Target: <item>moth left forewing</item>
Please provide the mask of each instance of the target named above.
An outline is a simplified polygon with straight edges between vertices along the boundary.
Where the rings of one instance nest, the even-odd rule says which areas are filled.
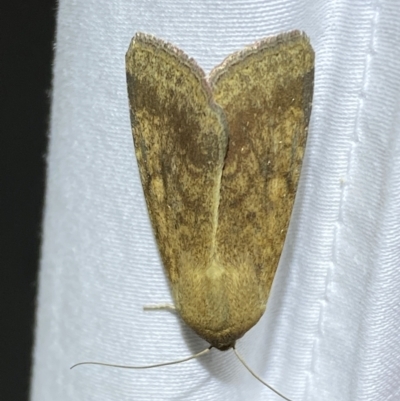
[[[200,335],[212,341],[202,330],[210,326],[214,318],[213,306],[209,307],[205,296],[213,279],[207,275],[214,252],[220,182],[227,144],[226,122],[221,109],[215,104],[202,70],[181,51],[169,44],[151,36],[139,33],[134,38],[127,53],[126,60],[128,87],[131,111],[132,131],[141,179],[151,221],[165,269],[169,278],[176,308],[185,322]]]
[[[314,54],[308,39],[304,34],[296,31],[268,39],[231,56],[212,72],[209,79],[215,101],[223,108],[228,123],[229,143],[222,176],[216,245],[216,255],[229,310],[226,314],[227,323],[230,327],[231,335],[239,337],[257,322],[263,313],[282,250],[292,210],[304,152],[313,90]]]

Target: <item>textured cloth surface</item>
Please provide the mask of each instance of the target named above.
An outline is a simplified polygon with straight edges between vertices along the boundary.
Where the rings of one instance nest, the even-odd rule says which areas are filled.
[[[133,150],[125,78],[124,55],[136,30],[150,33],[176,44],[208,72],[229,54],[265,36],[294,29],[306,30],[316,52],[315,92],[307,149],[294,214],[267,310],[260,322],[239,341],[237,346],[249,365],[265,380],[294,401],[306,400],[343,401],[400,399],[400,338],[397,331],[400,318],[400,127],[400,9],[398,0],[274,0],[200,1],[60,0],[58,13],[47,184],[31,397],[32,401],[110,400],[280,400],[246,372],[231,352],[213,351],[200,359],[175,366],[135,371],[86,366],[69,371],[70,364],[86,360],[142,365],[178,359],[202,350],[206,345],[172,313],[162,311],[142,312],[143,305],[172,302],[149,222]]]

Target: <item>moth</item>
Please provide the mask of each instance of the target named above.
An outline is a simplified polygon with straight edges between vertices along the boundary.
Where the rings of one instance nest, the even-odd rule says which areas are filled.
[[[132,130],[137,160],[149,214],[163,263],[170,282],[175,307],[186,324],[215,348],[222,350],[230,349],[263,315],[286,236],[304,154],[313,93],[314,53],[306,34],[294,31],[265,39],[230,56],[207,77],[195,61],[170,44],[140,32],[133,39],[126,56],[126,66]]]
[[[307,36],[299,30],[264,39],[229,56],[207,76],[196,62],[174,46],[150,35],[138,33],[132,40],[126,56],[126,68],[131,121],[134,144],[141,180],[149,214],[165,270],[168,276],[176,309],[185,323],[210,344],[209,348],[193,356],[177,361],[144,367],[154,367],[185,361],[201,355],[213,347],[222,350],[233,348],[239,359],[256,378],[285,399],[289,400],[253,373],[235,349],[235,342],[257,323],[265,311],[268,298],[285,240],[297,188],[305,147],[313,94],[314,53]],[[133,368],[139,367],[90,362],[110,366]]]

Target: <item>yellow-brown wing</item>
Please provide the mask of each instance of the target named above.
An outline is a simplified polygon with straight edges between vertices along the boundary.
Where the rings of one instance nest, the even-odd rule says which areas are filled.
[[[306,37],[296,32],[269,39],[232,56],[212,73],[210,79],[213,97],[200,69],[181,52],[169,45],[152,37],[140,34],[135,37],[127,54],[127,71],[133,133],[139,168],[149,212],[164,264],[169,275],[176,306],[184,321],[214,346],[221,349],[228,348],[258,321],[264,311],[273,277],[280,257],[293,203],[303,155],[312,95],[313,69],[313,52]]]
[[[220,180],[227,143],[226,124],[221,109],[213,103],[210,89],[200,68],[182,52],[170,45],[149,35],[139,33],[133,39],[126,56],[126,64],[132,128],[136,154],[143,188],[152,224],[163,262],[171,283],[178,309],[180,300],[174,288],[182,275],[182,269],[204,269],[209,265],[213,246],[213,234],[216,229]]]
[[[222,177],[216,244],[218,262],[232,270],[246,270],[248,276],[258,279],[258,288],[253,288],[265,306],[284,243],[295,197],[305,146],[313,92],[314,53],[307,37],[298,30],[270,38],[231,56],[219,67],[213,70],[210,81],[215,101],[223,108],[228,122],[229,136],[228,150]],[[263,313],[263,307],[252,313],[256,323]],[[256,305],[249,305],[249,312],[254,309]],[[240,285],[234,291],[240,292]]]

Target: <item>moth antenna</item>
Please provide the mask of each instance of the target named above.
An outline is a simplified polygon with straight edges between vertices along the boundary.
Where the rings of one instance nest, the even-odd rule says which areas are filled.
[[[188,361],[199,357],[209,352],[212,347],[211,346],[198,353],[188,357],[179,360],[151,365],[141,366],[137,366],[121,365],[109,363],[98,362],[94,362],[90,361],[77,363],[69,368],[72,369],[78,366],[83,365],[98,365],[102,366],[119,368],[130,369],[144,369],[153,368],[176,364]]]
[[[251,375],[259,381],[276,394],[283,398],[283,399],[287,401],[291,401],[290,399],[286,397],[281,393],[274,388],[259,377],[247,364],[238,352],[234,346],[233,350],[236,356],[242,364],[251,374]]]

